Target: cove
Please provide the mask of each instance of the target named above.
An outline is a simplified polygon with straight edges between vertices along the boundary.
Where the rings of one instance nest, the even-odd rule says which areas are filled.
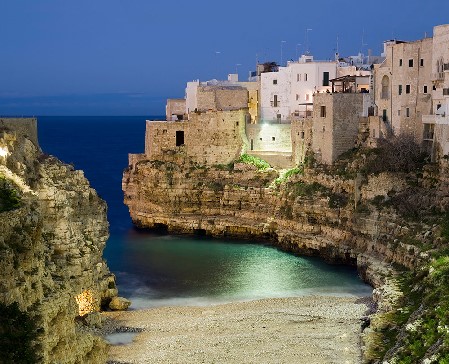
[[[133,309],[162,306],[185,305],[194,306],[279,297],[291,297],[307,295],[340,296],[367,296],[372,294],[372,288],[364,283],[357,275],[356,269],[352,267],[328,264],[317,258],[295,256],[270,246],[242,241],[231,241],[203,238],[167,235],[158,235],[150,232],[131,229],[121,237],[114,235],[109,243],[108,264],[117,276],[119,292],[131,300]]]

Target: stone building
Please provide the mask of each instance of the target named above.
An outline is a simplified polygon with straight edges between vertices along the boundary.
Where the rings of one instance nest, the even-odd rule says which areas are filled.
[[[344,152],[354,147],[358,137],[360,118],[368,118],[369,110],[371,103],[371,95],[368,93],[362,93],[340,93],[330,94],[324,93],[315,95],[315,99],[313,111],[312,134],[312,142],[311,149],[320,163],[331,164]]]
[[[374,96],[378,114],[389,130],[396,135],[403,133],[412,134],[418,142],[422,141],[423,134],[422,115],[430,113],[432,103],[431,98],[432,84],[431,80],[432,58],[432,38],[426,38],[414,42],[392,41],[386,44],[385,60],[382,64],[374,66]],[[382,135],[371,135],[376,138]]]
[[[431,71],[432,89],[431,93],[432,97],[432,106],[428,114],[423,114],[423,142],[425,147],[432,155],[435,160],[445,155],[449,155],[449,25],[441,25],[434,27],[432,54]]]

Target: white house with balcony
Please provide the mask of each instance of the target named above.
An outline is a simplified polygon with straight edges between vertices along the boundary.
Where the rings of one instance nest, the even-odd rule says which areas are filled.
[[[311,55],[302,55],[297,62],[288,62],[286,67],[279,67],[278,72],[268,72],[260,74],[260,120],[276,122],[288,121],[295,117],[304,117],[311,116],[313,103],[313,94],[320,92],[330,92],[330,80],[336,77],[337,73],[337,62],[333,61],[315,61]]]

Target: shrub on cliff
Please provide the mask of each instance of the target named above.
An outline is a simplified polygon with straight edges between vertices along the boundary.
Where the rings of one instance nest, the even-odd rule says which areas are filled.
[[[0,175],[0,212],[9,211],[16,209],[20,206],[20,197],[18,192],[13,186],[11,182],[4,177]]]
[[[244,154],[240,156],[240,158],[235,162],[238,163],[245,163],[254,165],[258,170],[262,171],[267,169],[271,167],[269,163],[257,157],[251,155],[245,154]]]
[[[416,142],[413,136],[408,134],[401,134],[401,135],[385,139],[379,139],[379,146],[375,152],[370,154],[367,159],[364,169],[367,174],[386,172],[406,172],[404,173],[414,172],[422,168],[425,163],[425,154],[422,153],[420,147]]]
[[[7,305],[0,303],[0,363],[29,364],[38,363],[39,359],[36,352],[35,341],[37,337],[37,328],[34,320],[29,314],[20,310],[16,301],[12,305]]]

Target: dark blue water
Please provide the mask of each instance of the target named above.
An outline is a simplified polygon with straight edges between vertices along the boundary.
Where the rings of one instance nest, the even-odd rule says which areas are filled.
[[[65,162],[74,164],[76,168],[84,170],[86,176],[102,198],[107,201],[111,235],[105,251],[109,267],[116,275],[120,294],[131,298],[134,307],[145,307],[164,304],[202,304],[271,297],[282,297],[306,294],[356,295],[371,294],[371,288],[360,281],[354,268],[328,265],[317,259],[295,257],[270,247],[254,244],[170,236],[161,236],[133,229],[127,208],[123,203],[121,184],[122,173],[128,162],[128,153],[142,153],[144,148],[145,120],[156,117],[127,117],[38,117],[39,142],[44,152],[54,155]]]

